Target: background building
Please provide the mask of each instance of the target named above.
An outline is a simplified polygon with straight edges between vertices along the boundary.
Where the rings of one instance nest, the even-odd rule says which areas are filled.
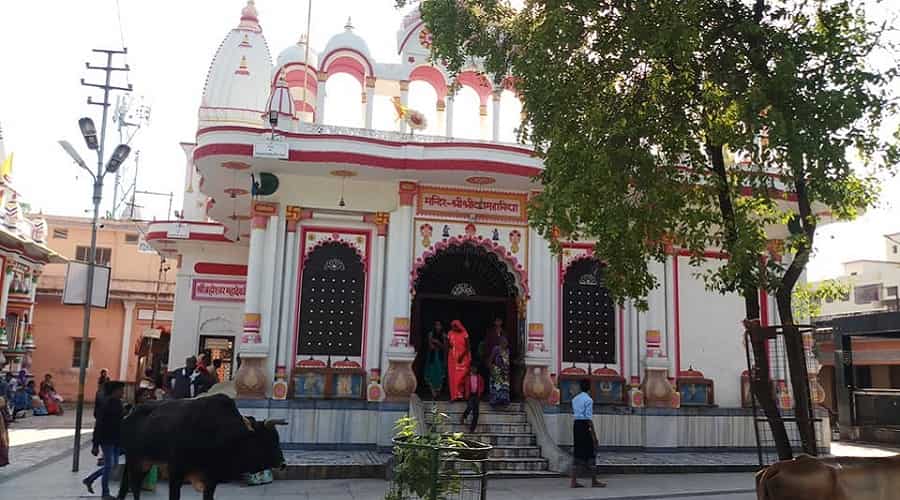
[[[822,301],[820,314],[814,322],[824,330],[819,337],[819,359],[823,366],[819,374],[819,379],[826,392],[826,406],[838,412],[838,406],[835,400],[834,347],[829,328],[833,319],[900,311],[900,298],[897,291],[900,286],[900,232],[884,236],[885,260],[856,260],[843,263],[844,274],[834,279],[846,286],[848,292],[841,298]],[[853,385],[861,389],[900,389],[900,340],[888,338],[870,338],[853,339]]]
[[[141,234],[144,225],[131,221],[106,221],[98,230],[96,264],[111,267],[110,296],[108,309],[95,309],[92,315],[86,396],[90,399],[96,390],[96,381],[101,369],[107,369],[114,380],[135,381],[143,368],[154,363],[158,369],[167,359],[174,293],[173,273],[167,271],[175,262],[163,262],[155,251],[144,243]],[[37,284],[37,303],[42,316],[35,325],[35,341],[47,347],[35,353],[33,369],[38,374],[50,373],[54,378],[57,390],[64,398],[74,398],[77,394],[83,314],[83,307],[61,304],[66,272],[65,264],[48,265]],[[91,223],[90,218],[47,216],[49,245],[58,253],[72,260],[87,261],[90,248]],[[158,339],[145,335],[152,322],[158,331]],[[154,319],[154,303],[158,307]]]

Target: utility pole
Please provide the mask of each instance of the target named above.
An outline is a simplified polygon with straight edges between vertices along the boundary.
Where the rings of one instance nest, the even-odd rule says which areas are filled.
[[[80,356],[80,363],[72,471],[78,473],[81,443],[81,428],[83,419],[84,397],[87,363],[90,345],[90,327],[96,259],[97,226],[100,204],[102,197],[104,170],[104,149],[107,127],[110,91],[117,90],[129,92],[133,89],[130,83],[127,88],[114,86],[111,82],[112,74],[117,71],[128,72],[130,67],[126,64],[122,67],[113,66],[113,56],[127,54],[127,48],[120,50],[94,49],[91,51],[106,55],[106,65],[96,66],[86,63],[87,70],[101,71],[105,73],[105,82],[101,84],[90,83],[81,78],[81,85],[103,90],[103,101],[95,101],[90,95],[87,100],[88,104],[102,106],[102,117],[97,148],[97,168],[93,188],[93,212],[87,280],[85,298],[83,327]]]

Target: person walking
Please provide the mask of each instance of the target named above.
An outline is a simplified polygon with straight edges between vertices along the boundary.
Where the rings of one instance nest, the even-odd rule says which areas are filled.
[[[449,337],[448,374],[450,394],[451,401],[462,400],[465,398],[465,377],[469,374],[471,363],[471,354],[469,348],[469,337],[467,331],[459,320],[454,320],[451,324],[451,329]]]
[[[508,405],[510,401],[510,352],[507,337],[500,337],[498,342],[494,347],[490,359],[490,404],[494,407],[499,407]]]
[[[571,471],[571,488],[578,488],[583,487],[577,480],[579,469],[585,469],[591,473],[592,487],[605,487],[606,483],[598,480],[596,473],[596,449],[598,445],[598,439],[593,424],[592,417],[593,401],[589,394],[590,390],[590,381],[585,379],[580,381],[581,392],[573,398],[571,403],[573,411],[573,425],[574,459]]]
[[[106,393],[99,415],[99,419],[95,422],[93,437],[92,455],[97,456],[102,450],[103,460],[102,467],[84,479],[83,483],[89,492],[93,493],[93,482],[99,477],[101,478],[102,496],[104,500],[113,498],[110,493],[109,481],[114,469],[118,466],[120,453],[121,422],[125,412],[121,400],[124,394],[124,383],[117,382],[109,382],[105,385]]]
[[[432,329],[428,334],[426,339],[427,355],[425,363],[425,382],[429,387],[433,396],[433,400],[437,400],[439,394],[443,386],[446,375],[446,360],[447,340],[441,321],[435,321]]]
[[[481,376],[478,375],[477,365],[473,364],[470,368],[470,372],[465,381],[465,395],[468,401],[466,409],[461,417],[460,423],[464,424],[467,417],[471,414],[472,418],[470,426],[470,433],[474,433],[478,423],[481,397],[484,391],[484,382]]]
[[[195,372],[197,364],[197,359],[192,356],[186,358],[184,367],[176,370],[171,376],[170,385],[173,399],[184,399],[194,397],[194,386]]]

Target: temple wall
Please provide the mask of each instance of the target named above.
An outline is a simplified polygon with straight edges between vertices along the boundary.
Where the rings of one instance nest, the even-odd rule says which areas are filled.
[[[704,278],[696,276],[716,267],[716,261],[712,260],[699,267],[689,266],[689,257],[678,257],[677,275],[678,287],[677,311],[680,346],[678,362],[682,371],[692,367],[714,381],[715,403],[721,407],[741,407],[740,376],[746,368],[746,357],[743,345],[741,321],[744,317],[743,301],[736,295],[723,295],[705,290]]]
[[[175,312],[169,352],[169,368],[173,369],[183,366],[186,357],[198,354],[200,334],[236,337],[236,346],[239,341],[243,311],[243,297],[233,300],[223,296],[213,300],[200,300],[192,298],[192,288],[196,280],[205,280],[223,283],[243,283],[246,276],[198,273],[195,269],[196,263],[238,265],[246,266],[247,248],[234,245],[197,245],[192,252],[183,254],[181,264],[177,271],[176,284]]]

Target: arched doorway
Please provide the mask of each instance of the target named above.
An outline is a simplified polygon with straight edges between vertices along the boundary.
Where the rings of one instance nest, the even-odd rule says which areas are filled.
[[[524,373],[524,367],[521,362],[523,355],[523,343],[519,337],[518,299],[520,295],[518,279],[503,259],[491,249],[472,241],[464,241],[446,247],[425,258],[424,263],[418,270],[413,281],[414,297],[412,307],[411,341],[417,352],[417,357],[413,366],[418,380],[423,381],[427,334],[435,321],[441,321],[449,330],[449,322],[458,319],[463,323],[469,333],[474,362],[480,362],[477,349],[491,324],[498,318],[503,320],[504,333],[509,341],[512,362],[510,383],[513,398],[521,397],[521,380]],[[420,382],[418,388],[419,394],[430,399],[430,390],[424,382]],[[445,381],[441,397],[446,399],[449,395]],[[488,373],[483,369],[482,374]]]

